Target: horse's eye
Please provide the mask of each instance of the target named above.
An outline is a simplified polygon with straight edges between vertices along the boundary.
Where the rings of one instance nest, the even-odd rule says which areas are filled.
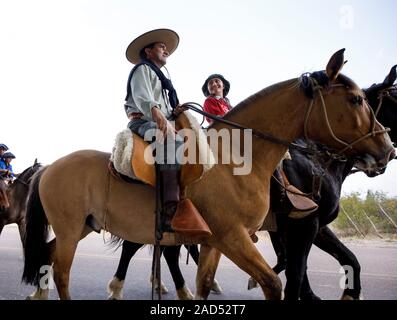
[[[350,102],[355,106],[361,106],[363,102],[363,98],[360,96],[356,96],[352,98],[351,97]]]

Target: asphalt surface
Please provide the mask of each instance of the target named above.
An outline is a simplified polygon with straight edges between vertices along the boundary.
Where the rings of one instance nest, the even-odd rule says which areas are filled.
[[[92,234],[80,242],[72,268],[70,290],[73,299],[84,300],[103,300],[108,298],[106,287],[116,270],[121,249],[116,251],[105,244],[104,240],[109,240],[108,234]],[[362,283],[364,300],[397,300],[397,242],[377,241],[347,241],[347,245],[356,255],[362,267]],[[21,300],[34,291],[33,287],[21,283],[21,277],[23,266],[23,256],[17,228],[14,224],[5,227],[0,237],[0,300]],[[313,291],[323,299],[335,300],[340,298],[342,290],[339,286],[342,275],[339,264],[333,258],[314,247],[309,257],[308,272]],[[216,277],[224,291],[220,294],[211,294],[208,300],[224,300],[233,299],[239,300],[264,299],[261,289],[247,290],[247,283],[249,276],[238,268],[227,258],[222,256]],[[149,247],[143,247],[136,255],[131,262],[125,283],[124,299],[131,300],[143,300],[151,298],[151,287],[149,281],[151,262],[151,252]],[[183,247],[180,261],[180,265],[188,286],[193,293],[195,289],[195,275],[197,269],[192,258],[186,266],[186,256],[187,252]],[[163,300],[172,300],[176,299],[175,289],[167,266],[163,258],[162,265],[162,275],[163,281],[169,289],[169,293],[163,296]],[[257,246],[272,267],[277,261],[269,240],[262,236]],[[59,299],[55,289],[50,292],[50,299]],[[285,285],[285,277],[283,272],[280,277]]]

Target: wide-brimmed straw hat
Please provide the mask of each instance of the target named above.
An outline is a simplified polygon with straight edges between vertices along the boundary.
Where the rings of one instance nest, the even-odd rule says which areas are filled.
[[[215,78],[216,78],[220,79],[223,83],[224,87],[223,92],[223,97],[226,97],[230,89],[230,82],[225,79],[221,74],[212,74],[206,79],[202,87],[202,91],[206,98],[207,97],[211,94],[210,93],[208,90],[208,85],[209,81]]]
[[[135,39],[131,42],[127,48],[126,52],[126,56],[129,61],[134,64],[139,63],[141,59],[139,55],[140,51],[145,47],[152,43],[161,42],[165,44],[170,55],[175,51],[179,43],[179,37],[177,33],[172,30],[162,28],[164,29],[156,29],[145,33]]]

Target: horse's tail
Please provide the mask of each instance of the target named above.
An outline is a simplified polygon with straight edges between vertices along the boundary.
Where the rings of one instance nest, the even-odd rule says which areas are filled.
[[[25,260],[22,281],[28,284],[39,285],[40,272],[40,268],[45,265],[48,265],[50,253],[47,241],[49,229],[48,221],[43,208],[39,193],[39,185],[42,175],[46,168],[43,168],[34,175],[30,186],[26,216],[26,232],[24,240],[24,254]]]

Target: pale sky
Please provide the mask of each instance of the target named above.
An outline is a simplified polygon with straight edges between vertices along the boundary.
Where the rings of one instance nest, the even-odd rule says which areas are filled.
[[[323,1],[207,0],[196,1],[176,0],[161,1],[123,0],[0,0],[0,106],[1,110],[0,143],[6,143],[17,157],[12,163],[16,172],[21,172],[37,158],[42,164],[49,164],[68,153],[82,149],[94,149],[110,152],[117,133],[125,128],[128,122],[123,107],[127,77],[132,66],[125,58],[125,48],[134,38],[147,31],[157,28],[171,28],[180,35],[179,49],[168,59],[167,66],[181,102],[191,101],[204,103],[201,87],[206,77],[213,73],[222,73],[231,83],[229,98],[234,105],[261,89],[280,81],[300,76],[302,73],[324,69],[331,55],[341,48],[346,48],[345,58],[349,61],[342,71],[362,87],[383,81],[392,66],[397,64],[397,45],[395,40],[397,2],[393,0],[369,1]],[[382,190],[393,196],[397,196],[394,180],[397,175],[397,161],[393,161],[384,175],[371,179],[360,173],[348,178],[343,187],[344,192],[375,190]]]

